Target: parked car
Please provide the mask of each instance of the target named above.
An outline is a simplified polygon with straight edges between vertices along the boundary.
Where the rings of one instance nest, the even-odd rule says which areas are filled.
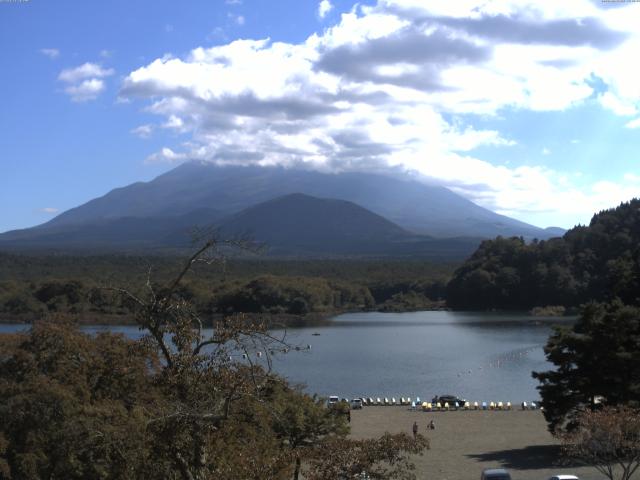
[[[351,408],[355,410],[356,409],[362,409],[363,407],[363,403],[361,398],[355,398],[351,400]]]
[[[576,475],[564,474],[559,474],[561,475],[556,475],[549,478],[549,480],[579,480],[579,477],[575,476]]]
[[[458,403],[459,407],[463,407],[466,401],[465,399],[458,398],[457,396],[451,395],[446,395],[438,396],[436,395],[432,400],[431,404],[437,404],[438,402],[442,404],[448,403],[450,407],[454,407],[455,403]]]
[[[499,468],[494,468],[490,469],[484,469],[481,476],[481,480],[511,480],[511,476],[507,470]]]
[[[339,400],[339,397],[337,396],[329,396],[328,401],[327,403],[329,407],[333,406],[338,404]]]

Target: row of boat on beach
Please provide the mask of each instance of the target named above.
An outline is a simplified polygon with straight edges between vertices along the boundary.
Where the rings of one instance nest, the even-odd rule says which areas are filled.
[[[511,402],[494,401],[488,402],[471,402],[467,401],[461,402],[431,402],[421,401],[420,396],[413,399],[410,397],[391,398],[385,397],[362,397],[358,399],[363,406],[410,406],[413,410],[421,409],[425,411],[473,410],[511,410],[514,408]],[[530,410],[543,409],[535,401],[529,402],[524,401],[519,404],[519,408],[523,410]]]

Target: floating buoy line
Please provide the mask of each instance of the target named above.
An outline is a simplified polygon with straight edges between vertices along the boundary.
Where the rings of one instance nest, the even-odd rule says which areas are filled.
[[[227,360],[232,361],[235,359],[239,359],[248,360],[250,356],[254,356],[257,358],[261,358],[268,353],[271,357],[278,354],[288,354],[292,349],[288,347],[284,347],[279,349],[270,349],[263,351],[259,350],[251,353],[239,353],[228,355]],[[312,347],[310,343],[305,346],[298,346],[292,347],[296,351],[310,351]]]
[[[471,375],[476,372],[493,368],[501,368],[510,363],[521,360],[530,353],[543,347],[539,345],[527,347],[510,351],[506,353],[499,355],[493,360],[486,364],[478,366],[472,369],[467,369],[457,373],[457,377],[461,377],[465,375]]]

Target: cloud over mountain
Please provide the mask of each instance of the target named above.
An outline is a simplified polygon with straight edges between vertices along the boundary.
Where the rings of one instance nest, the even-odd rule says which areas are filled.
[[[191,135],[181,147],[168,146],[149,157],[149,161],[180,161],[187,158],[234,164],[305,166],[323,171],[366,170],[393,167],[409,170],[449,187],[483,205],[508,214],[555,209],[591,212],[622,200],[621,193],[638,192],[638,184],[625,180],[615,188],[602,184],[579,186],[563,173],[536,164],[515,167],[494,164],[472,152],[479,147],[508,148],[516,142],[495,130],[475,128],[472,116],[496,116],[504,109],[560,112],[596,95],[592,84],[595,77],[607,86],[606,99],[600,102],[615,113],[633,115],[640,103],[640,73],[628,60],[640,45],[640,37],[628,8],[603,9],[589,0],[570,0],[566,2],[510,2],[379,0],[375,6],[360,6],[342,16],[337,24],[298,43],[273,42],[269,39],[237,41],[209,48],[197,47],[184,57],[163,56],[128,74],[121,88],[120,97],[146,99],[148,111],[161,117],[161,126]]]

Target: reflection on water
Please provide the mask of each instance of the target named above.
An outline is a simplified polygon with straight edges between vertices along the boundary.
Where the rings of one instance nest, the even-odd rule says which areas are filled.
[[[572,323],[576,317],[533,317],[526,314],[502,313],[434,311],[423,312],[391,313],[365,312],[339,315],[333,319],[332,327],[357,326],[418,326],[443,324],[448,325],[452,324],[459,325],[476,325],[487,327],[492,325],[501,326],[509,324],[524,325],[552,325],[560,323]]]
[[[331,325],[292,329],[286,332],[287,340],[295,345],[311,345],[311,350],[291,351],[287,354],[276,354],[273,364],[275,370],[287,377],[291,382],[307,384],[307,390],[321,395],[411,397],[430,398],[437,394],[455,394],[473,401],[499,401],[517,403],[539,398],[531,372],[549,369],[542,350],[551,331],[551,325],[561,320],[512,314],[443,312],[435,311],[404,313],[358,313],[339,315]],[[88,332],[94,333],[106,329],[124,334],[132,338],[139,338],[142,334],[136,327],[114,326],[85,327]],[[0,325],[0,332],[21,330],[26,326]]]

